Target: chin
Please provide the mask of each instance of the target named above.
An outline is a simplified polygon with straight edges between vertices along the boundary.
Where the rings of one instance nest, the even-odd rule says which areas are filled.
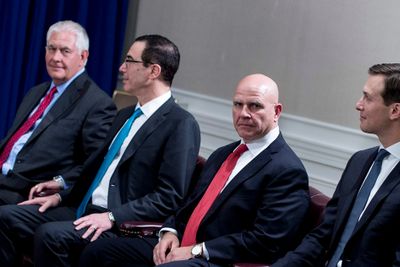
[[[49,73],[51,74],[50,77],[54,80],[64,80],[66,79],[65,75],[61,75],[58,73]]]
[[[364,126],[365,127],[361,126],[360,127],[360,128],[364,133],[373,134],[376,132],[374,130]]]

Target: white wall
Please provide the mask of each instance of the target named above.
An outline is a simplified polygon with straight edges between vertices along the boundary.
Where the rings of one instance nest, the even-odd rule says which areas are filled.
[[[231,125],[230,102],[236,84],[244,75],[257,72],[266,73],[278,83],[284,110],[280,123],[281,129],[286,139],[303,161],[311,178],[311,183],[331,195],[349,157],[357,150],[378,144],[376,138],[361,133],[358,129],[358,113],[354,110],[355,102],[361,95],[362,88],[367,76],[367,69],[375,63],[390,62],[400,62],[400,28],[398,22],[399,0],[372,1],[368,0],[176,0],[146,0],[139,2],[136,35],[156,33],[166,36],[176,43],[181,51],[182,61],[174,83],[175,95],[199,120],[202,131],[202,153],[206,156],[217,147],[237,139],[236,134]]]
[[[399,19],[400,1],[396,0],[248,0],[144,0],[139,3],[137,34],[158,33],[165,35],[175,42],[181,50],[182,58],[181,67],[176,77],[175,86],[194,92],[226,99],[230,99],[235,85],[240,78],[249,73],[258,72],[269,74],[280,85],[282,102],[287,113],[358,129],[358,116],[354,109],[354,103],[361,95],[361,89],[366,78],[368,67],[375,63],[400,61],[400,34]]]
[[[377,140],[375,136],[365,134],[358,130],[355,130],[347,127],[339,126],[288,114],[283,114],[279,120],[279,125],[285,139],[291,147],[301,159],[308,173],[310,180],[310,184],[319,189],[327,195],[332,195],[334,190],[348,159],[356,151],[365,148],[377,145]],[[179,104],[181,105],[193,114],[199,123],[201,131],[201,146],[200,155],[207,157],[218,147],[239,139],[232,125],[231,112],[231,101],[195,93],[182,89],[174,88],[173,93]]]

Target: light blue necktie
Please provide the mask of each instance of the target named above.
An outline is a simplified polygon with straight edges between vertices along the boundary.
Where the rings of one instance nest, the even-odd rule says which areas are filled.
[[[335,251],[327,267],[336,267],[343,253],[344,249],[352,234],[354,230],[360,216],[367,202],[370,193],[378,177],[381,170],[382,162],[385,157],[391,153],[382,148],[378,153],[375,160],[370,172],[364,182],[364,183],[359,191],[350,214],[346,225],[342,234],[341,238]]]
[[[142,115],[143,113],[141,109],[137,108],[121,129],[111,145],[104,159],[102,164],[99,169],[95,178],[77,210],[76,216],[79,218],[83,215],[86,209],[88,203],[94,191],[98,186],[107,170],[117,154],[121,147],[125,139],[128,135],[131,127],[136,118]]]

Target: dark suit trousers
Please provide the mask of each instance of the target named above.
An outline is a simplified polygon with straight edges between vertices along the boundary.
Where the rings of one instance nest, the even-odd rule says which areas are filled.
[[[0,207],[0,266],[17,266],[19,259],[18,254],[22,251],[30,253],[32,251],[29,251],[32,246],[32,242],[33,236],[38,226],[45,222],[59,220],[70,220],[75,217],[75,209],[64,207],[54,209],[50,209],[44,213],[39,213],[38,210],[39,206],[34,205],[27,206],[5,205]]]
[[[86,239],[82,239],[82,235],[86,232],[87,228],[76,230],[73,221],[76,220],[76,209],[72,209],[73,211],[72,217],[70,216],[65,220],[50,221],[39,226],[35,232],[33,257],[34,259],[35,267],[62,266],[76,266],[78,260],[82,250],[90,241],[91,235]],[[95,213],[101,213],[107,211],[104,208],[91,205],[88,205],[85,215]],[[112,231],[106,231],[101,234],[99,238],[110,237],[116,237],[117,235]]]
[[[87,245],[81,255],[79,263],[79,267],[145,267],[154,266],[153,257],[153,249],[158,242],[158,238],[118,238],[112,239],[106,238],[94,242]],[[170,267],[174,266],[179,267],[207,267],[205,266],[216,267],[220,266],[199,258],[200,259],[193,259],[173,262],[157,266]]]
[[[41,225],[36,231],[34,243],[34,259],[35,267],[62,266],[75,266],[82,250],[90,241],[91,236],[86,239],[82,239],[82,236],[87,229],[75,230],[75,226],[73,225],[73,221],[61,221],[57,222],[51,222]],[[109,237],[116,237],[116,234],[110,231],[106,231],[101,234],[100,238]]]
[[[2,174],[0,168],[0,205],[15,204],[27,200],[28,195],[30,189],[35,183],[31,181],[25,177],[16,173],[11,172],[6,176]]]
[[[23,201],[26,200],[26,197],[22,196],[20,193],[3,188],[0,188],[0,205],[15,204]]]

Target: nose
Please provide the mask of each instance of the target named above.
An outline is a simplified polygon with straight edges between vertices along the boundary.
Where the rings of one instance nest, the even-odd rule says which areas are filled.
[[[60,49],[56,49],[53,55],[53,60],[58,61],[62,61],[60,60],[64,57],[63,56]]]
[[[240,112],[240,116],[244,118],[250,118],[251,116],[248,108],[247,105],[243,105],[243,106]]]
[[[360,98],[356,103],[356,110],[360,110],[359,111],[363,109],[362,100],[362,98]]]
[[[125,62],[123,62],[120,67],[119,70],[122,74],[126,69],[126,65]]]

